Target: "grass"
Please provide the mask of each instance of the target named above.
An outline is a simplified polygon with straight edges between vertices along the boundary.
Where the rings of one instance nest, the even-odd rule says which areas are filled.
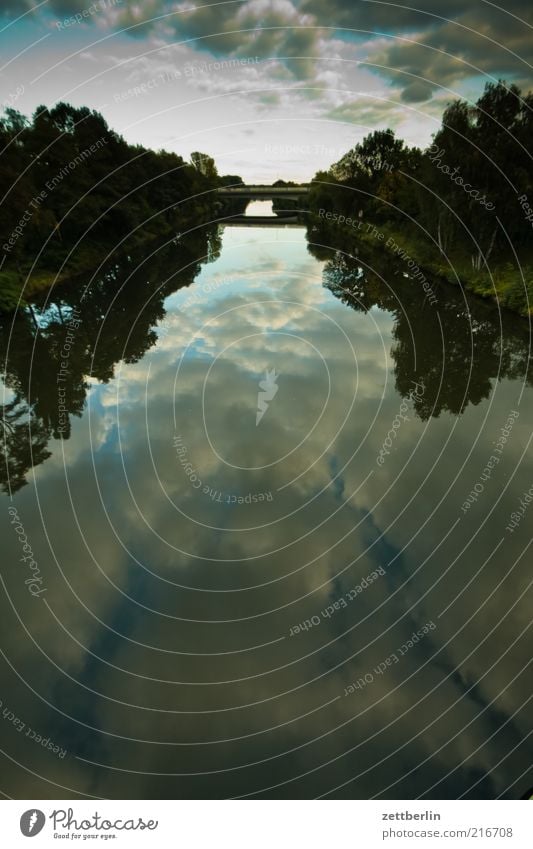
[[[21,307],[27,306],[33,297],[58,285],[73,281],[76,277],[96,269],[103,259],[113,248],[105,243],[97,246],[88,243],[78,246],[59,275],[57,270],[63,266],[64,259],[60,254],[43,258],[43,267],[32,268],[31,263],[24,264],[17,270],[7,268],[0,272],[0,312],[12,312]],[[162,233],[143,231],[127,242],[127,250],[133,250],[160,238]],[[124,245],[121,250],[126,250]]]
[[[492,256],[489,261],[489,270],[485,267],[479,270],[473,267],[470,253],[462,246],[451,248],[444,257],[435,245],[427,238],[422,240],[413,228],[402,228],[389,223],[375,225],[366,220],[361,230],[335,224],[329,226],[328,233],[332,239],[332,243],[346,251],[354,253],[356,248],[366,246],[372,250],[381,249],[385,255],[390,252],[391,259],[398,255],[385,245],[389,237],[430,277],[456,285],[483,298],[490,299],[501,307],[526,317],[533,314],[533,251],[529,251],[520,258],[520,266],[510,261],[510,255]],[[383,234],[382,239],[372,232],[374,226],[378,234]]]

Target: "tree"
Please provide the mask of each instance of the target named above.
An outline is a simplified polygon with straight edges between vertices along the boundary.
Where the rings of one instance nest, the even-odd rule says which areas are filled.
[[[191,162],[198,172],[210,180],[216,180],[218,176],[218,172],[213,158],[205,154],[196,151],[191,154]]]

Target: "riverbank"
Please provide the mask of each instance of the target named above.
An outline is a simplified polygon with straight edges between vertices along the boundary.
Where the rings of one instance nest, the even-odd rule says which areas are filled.
[[[450,248],[444,256],[432,242],[419,240],[413,232],[390,228],[390,236],[397,244],[401,244],[405,249],[418,263],[423,270],[434,278],[463,288],[479,297],[490,300],[500,308],[509,310],[526,318],[533,314],[533,255],[525,256],[520,265],[512,261],[511,255],[489,258],[486,268],[473,268],[471,245],[469,251],[466,246]]]
[[[103,250],[97,250],[93,247],[82,247],[69,259],[60,273],[57,269],[43,267],[32,269],[30,264],[17,270],[12,268],[4,269],[0,272],[0,312],[9,313],[29,305],[34,299],[55,288],[67,284],[74,284],[80,276],[86,277],[97,269],[112,248],[105,245]],[[147,238],[134,241],[136,250],[148,242],[153,241],[156,237],[152,235]]]
[[[526,318],[533,314],[533,254],[526,257],[520,267],[511,261],[511,257],[499,257],[493,262],[489,262],[489,271],[473,268],[471,255],[465,247],[450,249],[444,256],[427,236],[423,241],[413,229],[401,228],[397,226],[347,218],[339,223],[339,216],[328,218],[328,211],[321,209],[312,214],[308,222],[308,239],[339,250],[352,257],[362,256],[365,252],[371,252],[374,256],[377,249],[386,262],[399,259],[404,266],[404,274],[414,277],[413,268],[420,281],[424,277],[458,286],[479,297],[490,300],[501,308],[508,310]],[[427,294],[427,286],[421,281],[422,294]]]
[[[165,227],[158,232],[154,229],[133,234],[117,248],[113,243],[82,243],[65,263],[59,266],[62,270],[46,266],[33,269],[30,262],[17,270],[4,267],[0,272],[0,313],[11,313],[18,309],[28,306],[33,300],[38,299],[58,286],[75,285],[77,280],[82,277],[86,280],[104,264],[108,265],[110,259],[116,255],[118,259],[126,255],[138,255],[139,251],[151,246],[152,251],[157,245],[166,246],[179,236],[175,230]],[[187,222],[187,229],[192,230],[201,226],[204,216],[194,224],[191,219]]]
[[[18,308],[27,306],[33,297],[53,286],[54,281],[49,272],[44,271],[34,274],[28,279],[24,273],[13,270],[0,272],[0,312],[8,313],[14,311]],[[59,283],[63,282],[61,276],[54,282]]]
[[[154,151],[128,142],[111,128],[99,112],[61,102],[50,108],[40,106],[31,119],[9,108],[0,119],[0,174],[7,190],[0,211],[0,311],[12,311],[59,284],[90,272],[115,253],[134,250],[153,240],[172,240],[175,235],[214,219],[221,206],[216,189],[229,181],[233,184],[240,181],[238,176],[220,177],[211,156],[193,151],[188,162],[177,154],[163,150]]]

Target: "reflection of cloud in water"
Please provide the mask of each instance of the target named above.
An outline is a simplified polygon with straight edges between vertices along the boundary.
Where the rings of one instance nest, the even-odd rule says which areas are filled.
[[[468,407],[461,419],[445,413],[423,422],[411,410],[385,466],[379,470],[375,460],[401,400],[385,367],[394,329],[390,312],[349,310],[321,286],[318,267],[291,231],[284,267],[283,243],[260,243],[247,231],[243,250],[230,240],[228,257],[204,269],[199,286],[213,274],[233,275],[235,283],[179,313],[179,301],[193,286],[171,299],[163,337],[143,359],[121,365],[114,380],[90,389],[90,413],[74,424],[72,436],[50,460],[39,468],[35,490],[26,487],[15,498],[48,583],[47,606],[32,604],[13,564],[5,584],[33,644],[9,606],[1,626],[9,660],[34,691],[83,725],[77,725],[46,706],[11,673],[13,706],[27,723],[58,739],[70,752],[60,766],[4,728],[6,750],[44,776],[85,794],[132,798],[242,795],[281,785],[267,794],[298,798],[320,795],[342,785],[338,796],[412,796],[456,797],[480,779],[473,796],[493,796],[504,791],[528,765],[525,667],[531,656],[521,630],[528,625],[527,570],[518,534],[495,551],[503,531],[489,516],[484,527],[458,520],[461,506],[515,397],[511,380],[498,385],[498,398]],[[176,457],[174,417],[200,478],[223,492],[272,491],[273,502],[235,507],[196,494]],[[367,688],[344,698],[344,687],[373,669],[429,619],[438,628]],[[379,565],[387,572],[345,609],[304,633],[290,638],[290,628],[321,611]],[[259,428],[255,424],[258,381],[268,366],[279,372],[279,390]],[[12,795],[57,796],[58,790],[10,766]],[[528,393],[504,463],[509,474],[525,446],[530,397]],[[513,491],[504,494],[498,515],[507,515],[530,472],[522,465]],[[267,268],[270,255],[275,271],[246,279],[254,248]],[[478,521],[492,508],[502,477],[478,507]],[[17,539],[6,533],[7,563],[16,564]],[[312,431],[328,393],[327,364],[332,388],[323,417]],[[206,421],[211,446],[201,423],[204,384]],[[484,437],[475,445],[481,420],[487,414]],[[473,445],[473,453],[457,482],[453,481]],[[196,335],[190,354],[179,357]],[[518,557],[514,571],[498,585]],[[266,466],[251,471],[233,466]]]

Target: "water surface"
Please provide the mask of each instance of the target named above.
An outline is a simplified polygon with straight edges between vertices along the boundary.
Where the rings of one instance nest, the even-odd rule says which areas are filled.
[[[437,304],[430,304],[414,281],[387,260],[377,274],[364,262],[306,241],[305,227],[225,227],[220,232],[192,233],[163,251],[115,261],[82,286],[63,287],[23,317],[3,323],[5,453],[2,663],[4,793],[17,798],[114,797],[118,798],[333,797],[517,798],[531,782],[530,515],[512,519],[533,479],[530,451],[532,399],[528,325],[452,288],[436,286]]]

